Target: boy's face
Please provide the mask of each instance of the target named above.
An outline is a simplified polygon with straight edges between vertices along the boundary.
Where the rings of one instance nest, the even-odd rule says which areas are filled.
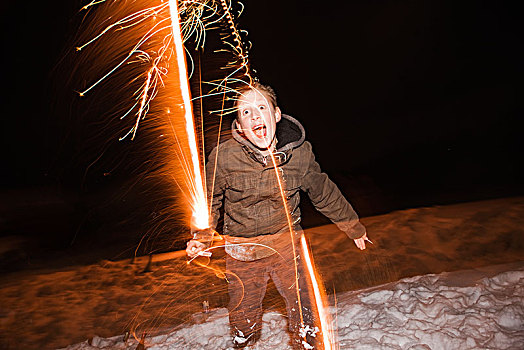
[[[259,90],[252,89],[240,95],[237,104],[238,112],[236,123],[237,128],[244,134],[247,139],[257,147],[264,150],[270,148],[275,137],[276,129],[276,123],[280,121],[281,117],[281,112],[279,108],[272,105],[269,99],[264,96]]]

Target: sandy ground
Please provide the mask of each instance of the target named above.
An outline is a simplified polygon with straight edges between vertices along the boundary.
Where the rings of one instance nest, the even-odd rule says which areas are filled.
[[[139,334],[145,331],[152,335],[185,322],[197,322],[192,315],[202,311],[202,301],[208,301],[211,309],[223,307],[227,301],[226,282],[220,278],[220,270],[223,266],[223,252],[216,251],[209,266],[215,270],[195,265],[187,265],[184,257],[152,263],[151,272],[144,272],[146,261],[102,261],[97,264],[66,269],[14,273],[0,277],[0,349],[53,349],[80,342],[94,336],[111,337],[133,329]],[[364,252],[358,251],[349,239],[331,224],[306,230],[321,275],[329,293],[350,291],[381,284],[416,275],[460,270],[524,260],[524,198],[518,197],[437,207],[410,209],[362,219],[374,244]],[[270,285],[265,302],[267,309],[282,310],[284,304]]]

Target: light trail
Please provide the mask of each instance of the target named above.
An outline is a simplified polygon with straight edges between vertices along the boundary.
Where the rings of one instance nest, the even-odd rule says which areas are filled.
[[[251,84],[253,80],[250,71],[247,51],[244,47],[240,33],[248,31],[238,30],[235,24],[231,0],[143,0],[143,8],[129,14],[108,25],[96,35],[76,47],[76,51],[82,51],[104,37],[116,32],[129,30],[144,31],[143,35],[136,40],[136,44],[121,57],[120,61],[90,85],[77,93],[81,96],[85,96],[99,84],[108,79],[118,70],[123,69],[125,65],[136,63],[140,64],[149,63],[151,67],[147,73],[139,75],[146,76],[154,73],[152,78],[135,93],[138,102],[123,115],[122,119],[136,108],[136,123],[132,128],[121,140],[131,135],[134,139],[140,121],[144,120],[148,112],[150,103],[154,100],[160,86],[164,86],[163,79],[168,74],[171,51],[168,47],[172,41],[176,44],[175,37],[180,37],[182,44],[194,36],[193,41],[197,48],[204,48],[207,29],[215,29],[221,25],[228,28],[229,34],[220,37],[225,47],[214,52],[226,52],[235,57],[222,69],[229,69],[233,71],[217,81],[205,83],[215,87],[204,96],[195,97],[199,99],[227,92],[231,94],[234,90],[225,86],[229,83],[236,82]],[[105,0],[94,0],[82,7],[83,12],[91,7],[104,5],[116,8],[108,19],[112,19],[114,14],[125,13],[126,3],[112,2]],[[163,37],[164,44],[159,48],[147,48],[148,43]],[[169,25],[169,21],[174,15],[175,10],[177,14],[178,30]],[[189,55],[191,69],[187,77],[192,77],[193,63],[191,55]],[[237,17],[241,14],[243,7],[242,3],[238,2],[242,9],[238,12]],[[146,96],[145,103],[140,101]],[[141,6],[137,2],[133,6]]]
[[[234,92],[230,85],[239,83],[251,86],[253,80],[250,73],[247,51],[244,47],[240,31],[236,27],[232,13],[232,2],[228,0],[210,1],[180,0],[170,0],[152,5],[154,1],[143,1],[150,7],[136,11],[109,25],[85,44],[78,46],[78,51],[82,50],[110,33],[129,30],[133,28],[143,31],[135,45],[118,59],[118,63],[99,79],[78,94],[83,96],[109,77],[116,71],[131,63],[136,63],[147,68],[133,80],[144,79],[144,83],[134,94],[136,103],[123,114],[122,118],[134,112],[136,119],[131,128],[121,140],[130,135],[134,139],[141,121],[145,119],[151,103],[160,92],[160,87],[167,87],[163,80],[177,80],[183,102],[174,106],[168,103],[168,112],[157,118],[153,126],[164,131],[169,128],[172,133],[175,156],[168,155],[166,170],[170,179],[178,185],[192,212],[191,226],[197,229],[208,229],[210,216],[205,189],[205,178],[203,171],[202,151],[198,145],[189,84],[189,75],[185,54],[184,42],[191,36],[195,37],[197,47],[203,47],[205,40],[205,30],[213,25],[226,21],[231,35],[222,38],[224,45],[228,48],[221,50],[232,54],[236,59],[223,68],[234,69],[225,78],[207,83],[215,87],[205,96],[214,96]],[[316,305],[319,314],[325,349],[332,349],[332,340],[323,301],[320,287],[317,281],[308,249],[303,241],[302,246],[304,259],[313,285]],[[293,227],[281,178],[274,156],[270,153],[274,166],[292,241],[293,253],[296,260],[297,254]],[[298,280],[298,269],[295,263],[295,283],[301,322],[304,325]],[[106,2],[106,0],[94,0],[84,6],[83,10]],[[118,2],[117,9],[124,9],[126,4]],[[183,116],[184,126],[179,125],[181,113]],[[162,96],[178,94],[171,90]],[[177,69],[169,69],[173,60]],[[148,47],[150,41],[154,41],[152,47]],[[189,156],[185,151],[189,147]],[[133,3],[136,7],[141,4]],[[223,105],[221,112],[225,112]]]
[[[301,323],[302,325],[304,324],[303,317],[301,302],[300,297],[300,289],[298,275],[298,267],[296,263],[297,255],[296,251],[296,247],[294,239],[294,230],[292,220],[288,208],[287,200],[285,194],[282,182],[281,175],[279,172],[274,154],[271,152],[269,152],[273,164],[277,181],[281,196],[290,234],[292,246],[293,255],[294,259],[295,279],[295,287],[297,295],[298,305]],[[269,101],[264,97],[268,106],[270,106]]]
[[[306,264],[306,269],[310,278],[314,293],[314,300],[320,320],[320,326],[323,336],[324,349],[333,349],[332,341],[333,337],[332,332],[329,326],[328,314],[325,310],[326,302],[320,289],[317,276],[314,271],[311,257],[306,243],[304,233],[301,238],[302,255]],[[301,325],[304,335],[304,340],[306,343],[305,333],[307,332],[304,324],[304,320],[300,295],[299,275],[298,266],[296,262],[298,257],[296,249],[295,234],[294,226],[288,205],[283,182],[283,169],[277,166],[275,155],[272,149],[268,154],[271,160],[276,178],[281,199],[282,199],[283,209],[285,213],[291,241],[294,263],[295,281],[294,283],[296,292]],[[251,83],[249,86],[251,90],[257,92],[262,97],[267,108],[271,109],[272,104],[263,93],[257,90]],[[270,144],[275,140],[269,140],[270,148],[277,146]],[[258,108],[255,104],[252,108]]]
[[[313,287],[315,304],[319,315],[320,323],[320,327],[323,337],[323,341],[324,349],[330,350],[334,348],[333,340],[334,338],[331,328],[329,326],[329,321],[328,314],[325,310],[326,301],[321,292],[313,266],[305,238],[304,234],[301,234],[301,240],[302,254],[306,263],[307,271]],[[295,261],[295,283],[300,313],[300,317],[303,328],[304,324],[300,296],[300,290],[298,280],[298,268],[296,263],[297,255],[294,239],[294,230],[292,221],[288,206],[286,197],[282,182],[281,174],[277,165],[274,153],[270,152],[271,159],[273,164],[285,212],[293,248],[293,254]],[[265,102],[269,105],[269,100]]]
[[[330,317],[328,312],[326,312],[327,306],[326,299],[318,282],[311,257],[306,240],[304,235],[301,235],[301,242],[302,252],[305,260],[307,268],[312,284],[316,304],[318,310],[322,333],[324,346],[324,349],[331,350],[334,345],[334,334],[330,325]]]
[[[172,25],[173,39],[178,69],[178,75],[183,103],[182,107],[184,111],[186,129],[191,156],[192,167],[195,185],[192,203],[193,207],[192,226],[198,229],[204,229],[209,227],[209,214],[206,193],[205,195],[204,184],[201,165],[200,153],[197,146],[195,125],[194,124],[190,93],[185,57],[185,51],[181,31],[177,1],[175,0],[170,0],[169,5]]]
[[[135,117],[132,125],[119,140],[129,139],[134,140],[140,125],[146,119],[153,101],[160,94],[157,106],[166,105],[161,109],[169,111],[161,116],[154,115],[149,126],[160,129],[162,136],[171,134],[174,139],[170,144],[175,145],[175,157],[167,155],[165,173],[171,172],[170,179],[175,182],[189,205],[191,213],[190,226],[199,229],[209,228],[210,211],[206,194],[206,181],[203,170],[203,147],[199,147],[197,133],[193,116],[191,92],[188,81],[194,68],[192,58],[188,56],[190,62],[186,62],[186,49],[183,44],[191,37],[197,48],[203,48],[206,40],[206,31],[221,26],[227,29],[228,35],[221,34],[225,48],[217,51],[226,51],[236,58],[225,67],[234,71],[216,82],[208,82],[212,88],[208,94],[196,97],[199,99],[220,94],[233,93],[234,89],[227,87],[228,81],[237,82],[247,78],[251,82],[247,54],[242,44],[240,32],[235,26],[231,0],[147,0],[130,4],[105,0],[94,0],[87,3],[82,9],[84,11],[96,6],[101,6],[100,14],[107,12],[108,16],[100,30],[93,36],[77,46],[77,52],[83,51],[106,37],[120,33],[129,32],[131,40],[111,44],[111,53],[115,49],[114,44],[121,50],[119,55],[106,60],[118,62],[85,88],[78,92],[80,96],[85,96],[104,81],[109,79],[118,71],[132,65],[137,73],[131,82],[143,79],[144,83],[134,92],[136,102],[122,114],[120,120],[131,114]],[[182,97],[182,104],[167,103],[170,96],[178,96]],[[178,84],[166,84],[166,81],[175,79]],[[244,73],[240,80],[234,76],[240,72]],[[184,122],[183,129],[180,120],[182,114]],[[158,113],[158,106],[153,112]]]

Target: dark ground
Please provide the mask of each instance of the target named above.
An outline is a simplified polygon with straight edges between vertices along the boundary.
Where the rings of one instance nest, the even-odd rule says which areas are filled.
[[[170,254],[170,260],[157,259],[146,272],[147,257],[133,261],[127,259],[116,261],[101,260],[89,265],[42,268],[0,275],[0,349],[54,349],[81,342],[94,336],[109,337],[124,334],[128,329],[146,330],[151,337],[181,324],[194,322],[196,314],[202,312],[202,301],[207,300],[212,308],[223,308],[227,302],[227,283],[212,271],[193,263],[188,265],[184,254]],[[484,201],[403,210],[361,219],[374,243],[362,252],[334,225],[319,226],[308,229],[305,233],[328,295],[374,286],[412,276],[468,269],[522,261],[524,250],[524,196]],[[265,309],[284,313],[285,305],[271,282],[264,300]],[[225,251],[216,249],[210,262],[214,268],[223,271],[225,262]]]

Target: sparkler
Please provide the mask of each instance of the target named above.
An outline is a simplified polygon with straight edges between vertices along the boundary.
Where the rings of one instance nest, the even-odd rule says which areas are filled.
[[[227,85],[246,79],[252,81],[249,71],[248,56],[242,42],[240,31],[235,26],[231,0],[146,0],[129,3],[116,0],[99,0],[90,2],[81,9],[88,10],[95,6],[109,6],[128,14],[108,25],[93,37],[77,47],[77,51],[84,50],[106,36],[125,31],[143,32],[135,43],[111,69],[86,88],[79,92],[79,96],[86,96],[101,83],[109,79],[118,71],[129,65],[149,67],[136,76],[133,81],[143,78],[144,82],[134,93],[136,102],[121,115],[120,120],[135,114],[135,121],[128,131],[118,139],[123,140],[127,138],[134,140],[141,124],[149,113],[154,99],[157,109],[163,109],[163,117],[157,112],[150,124],[159,129],[162,137],[173,138],[166,143],[176,146],[167,157],[165,174],[177,174],[171,177],[183,194],[191,209],[190,225],[196,229],[204,229],[209,227],[209,211],[205,189],[205,176],[203,176],[203,150],[198,147],[197,134],[193,117],[192,102],[188,80],[192,74],[193,62],[189,54],[191,72],[187,68],[184,43],[192,37],[197,48],[202,48],[206,42],[206,30],[221,25],[227,27],[229,34],[222,34],[221,38],[226,48],[218,51],[228,51],[234,58],[225,68],[234,70],[224,78],[208,84],[214,88],[204,96],[197,96],[197,99],[235,91]],[[173,96],[182,96],[182,102],[173,104]],[[180,127],[180,113],[183,117],[184,127]],[[143,7],[133,12],[129,9],[137,6]],[[178,82],[171,81],[177,76]],[[237,78],[243,73],[242,78]]]
[[[178,74],[183,101],[184,114],[187,134],[189,138],[189,144],[195,184],[195,188],[194,195],[192,199],[193,207],[192,225],[198,229],[204,229],[209,227],[209,214],[207,202],[207,198],[204,192],[204,185],[201,165],[203,162],[200,158],[196,140],[192,109],[185,58],[182,53],[185,52],[182,41],[181,28],[180,29],[178,5],[176,0],[170,0],[169,3],[175,48],[178,68]]]
[[[321,280],[316,275],[310,252],[304,235],[301,235],[301,245],[302,251],[310,279],[312,284],[315,300],[317,306],[323,338],[324,349],[329,350],[333,349],[333,344],[335,343],[334,334],[330,326],[330,317],[327,311],[326,312],[327,306],[326,299],[318,281]]]
[[[170,138],[169,144],[176,146],[168,151],[174,154],[167,155],[165,172],[176,183],[186,199],[191,212],[190,227],[201,230],[209,228],[209,208],[205,191],[206,185],[203,170],[203,150],[199,149],[192,106],[192,100],[188,80],[192,74],[187,70],[184,42],[193,36],[197,47],[204,47],[206,30],[216,25],[227,23],[229,34],[221,37],[227,49],[221,50],[231,52],[235,58],[225,67],[233,70],[225,78],[209,83],[213,88],[206,97],[236,91],[229,86],[239,83],[251,86],[253,80],[250,73],[247,51],[244,46],[240,31],[235,27],[231,0],[143,0],[144,7],[107,26],[96,36],[77,48],[79,52],[111,32],[128,30],[132,28],[147,28],[135,45],[105,74],[85,89],[79,92],[79,96],[85,96],[105,80],[109,79],[118,70],[130,64],[136,64],[147,67],[137,79],[143,79],[143,83],[134,93],[136,102],[121,115],[121,120],[134,113],[135,117],[133,125],[119,140],[127,138],[134,139],[141,123],[147,116],[154,100],[160,96],[160,104],[163,116],[157,115],[155,121],[162,120],[157,124],[162,136]],[[321,322],[324,346],[327,350],[332,348],[332,337],[329,330],[327,314],[324,309],[321,290],[317,281],[306,242],[302,236],[302,251],[313,286],[315,299]],[[292,239],[294,232],[278,167],[274,166]],[[295,264],[296,292],[298,297],[301,321],[303,321],[297,268]],[[86,10],[111,0],[93,0],[82,8]],[[274,164],[276,164],[273,153],[271,155]],[[120,3],[116,0],[110,4]],[[227,111],[222,107],[221,113]],[[293,241],[293,251],[296,245]],[[292,252],[297,258],[297,252]]]

